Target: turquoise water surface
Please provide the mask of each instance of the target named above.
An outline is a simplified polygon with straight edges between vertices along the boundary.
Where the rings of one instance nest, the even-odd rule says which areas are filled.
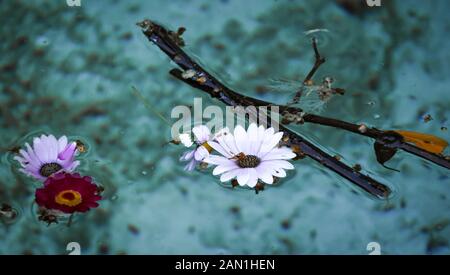
[[[169,70],[176,67],[158,48],[147,40],[135,23],[148,17],[174,30],[181,26],[185,27],[185,50],[232,88],[244,94],[280,104],[286,104],[293,94],[284,87],[271,87],[282,80],[300,83],[315,60],[310,37],[317,36],[320,51],[328,59],[316,76],[317,82],[328,76],[335,78],[334,86],[345,88],[345,95],[333,97],[326,105],[314,110],[322,115],[384,129],[402,129],[427,133],[449,140],[450,96],[450,47],[448,15],[450,2],[443,0],[381,1],[381,6],[368,8],[364,1],[238,0],[179,0],[167,1],[80,0],[81,6],[68,6],[65,0],[3,1],[0,6],[2,40],[0,60],[0,202],[13,206],[16,216],[10,219],[0,216],[0,254],[68,254],[67,243],[78,242],[84,254],[368,254],[368,243],[375,242],[380,245],[382,254],[450,254],[450,171],[400,151],[388,164],[401,172],[389,171],[376,162],[372,140],[339,130],[315,125],[297,125],[291,127],[333,155],[338,155],[350,166],[361,164],[363,171],[393,188],[395,194],[387,200],[377,200],[351,188],[348,182],[308,158],[294,162],[296,167],[279,185],[255,194],[254,190],[225,188],[210,170],[185,172],[179,158],[185,150],[182,145],[171,144],[171,110],[176,106],[193,106],[195,97],[202,98],[203,107],[224,105],[169,75]],[[14,158],[14,150],[41,133],[67,136],[84,144],[85,152],[80,154],[78,172],[90,176],[105,188],[100,206],[84,214],[76,214],[68,227],[67,218],[49,226],[38,219],[34,193],[42,184],[22,174]],[[143,97],[136,96],[132,87],[136,87]]]

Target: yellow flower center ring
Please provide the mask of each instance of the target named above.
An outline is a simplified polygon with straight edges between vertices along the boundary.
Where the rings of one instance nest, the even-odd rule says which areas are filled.
[[[213,149],[207,142],[206,142],[201,145],[205,147],[205,149],[207,149],[210,154]]]
[[[71,207],[79,205],[82,201],[82,197],[80,193],[76,191],[72,190],[67,190],[60,192],[55,198],[55,202],[61,205],[65,205]]]

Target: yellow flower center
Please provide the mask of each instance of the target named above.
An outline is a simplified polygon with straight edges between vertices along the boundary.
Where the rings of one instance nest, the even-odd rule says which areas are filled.
[[[65,205],[71,207],[79,205],[82,201],[82,197],[80,193],[76,191],[72,190],[65,190],[61,192],[55,197],[55,202],[61,205]]]
[[[207,142],[206,142],[202,144],[203,148],[204,146],[206,150],[207,149],[208,152],[211,153],[213,149]]]

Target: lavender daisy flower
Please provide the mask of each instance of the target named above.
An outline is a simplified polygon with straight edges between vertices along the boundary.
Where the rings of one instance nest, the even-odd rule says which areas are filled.
[[[275,133],[273,128],[266,129],[253,123],[249,127],[247,131],[239,124],[234,130],[234,136],[230,134],[219,137],[216,142],[214,141],[208,142],[209,146],[222,155],[210,155],[202,161],[210,164],[217,165],[213,171],[213,175],[220,175],[221,182],[226,182],[235,178],[240,186],[244,186],[255,187],[259,180],[268,184],[272,184],[275,178],[281,178],[286,176],[285,169],[294,169],[294,166],[286,160],[297,157],[288,146],[280,147],[278,146],[283,134],[282,132]]]
[[[20,155],[13,158],[18,161],[22,167],[19,169],[21,172],[38,180],[43,181],[48,177],[57,172],[62,171],[72,172],[79,164],[79,161],[75,161],[75,154],[77,150],[75,142],[68,143],[67,137],[62,135],[58,140],[52,135],[47,136],[42,134],[40,137],[35,137],[33,140],[33,148],[26,142],[26,150],[22,149],[19,151]]]
[[[200,125],[193,128],[192,132],[194,135],[195,141],[192,141],[190,135],[186,133],[179,136],[181,143],[187,147],[191,147],[195,143],[196,147],[195,149],[186,152],[181,156],[180,161],[188,161],[188,164],[183,169],[187,171],[191,171],[195,169],[196,165],[200,163],[208,156],[212,149],[209,145],[209,142],[215,139],[220,136],[229,133],[227,128],[221,129],[216,135],[212,135],[208,127],[203,125]]]

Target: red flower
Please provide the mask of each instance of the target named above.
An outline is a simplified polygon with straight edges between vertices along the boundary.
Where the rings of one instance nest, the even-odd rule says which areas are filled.
[[[85,212],[92,208],[98,207],[100,205],[96,201],[103,199],[99,194],[98,186],[92,182],[92,178],[87,176],[82,177],[77,173],[73,173],[73,174],[62,172],[47,178],[47,179],[44,183],[44,187],[36,190],[35,197],[38,205],[47,209],[59,210],[65,213]]]

